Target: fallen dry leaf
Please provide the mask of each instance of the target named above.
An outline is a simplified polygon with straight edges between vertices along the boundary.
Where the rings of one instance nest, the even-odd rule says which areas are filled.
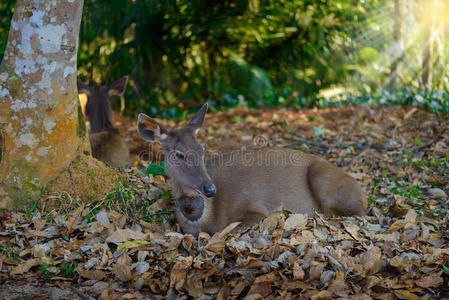
[[[286,231],[295,230],[302,230],[307,225],[308,219],[306,216],[307,215],[299,214],[292,214],[286,219],[285,223],[284,228]]]
[[[370,247],[367,252],[363,253],[360,258],[360,262],[363,266],[363,270],[365,273],[369,275],[377,273],[380,269],[384,260],[382,257],[382,253],[380,248],[376,247]]]
[[[131,266],[125,264],[117,263],[115,265],[114,263],[112,270],[116,277],[121,281],[125,282],[130,280],[131,278]]]
[[[262,281],[264,282],[257,282],[252,285],[247,295],[244,299],[260,299],[266,297],[272,293],[271,283],[267,281]]]
[[[419,297],[413,293],[410,292],[406,290],[394,290],[394,293],[396,297],[400,299],[411,300],[420,300],[420,297]]]
[[[303,280],[305,275],[305,273],[303,269],[301,268],[297,262],[295,262],[293,268],[293,279],[296,280]]]
[[[209,241],[204,248],[206,250],[208,250],[214,252],[222,252],[225,246],[225,242],[221,234],[215,234]]]
[[[95,280],[102,280],[106,276],[104,272],[100,270],[80,270],[76,272],[81,276],[88,279]]]
[[[15,267],[11,270],[10,275],[17,275],[22,274],[29,271],[31,268],[40,264],[40,260],[38,259],[33,259],[26,261],[26,262]]]
[[[432,276],[427,276],[415,281],[415,284],[420,287],[425,288],[433,287],[432,288],[438,287],[443,284],[443,280],[444,281],[442,277],[437,275],[430,275]]]
[[[181,289],[184,284],[187,271],[191,266],[193,261],[193,256],[188,256],[190,257],[179,257],[177,258],[173,267],[171,270],[170,279],[170,285],[171,287],[175,287],[177,290]]]
[[[132,230],[130,229],[117,229],[117,230],[107,237],[106,242],[113,243],[117,245],[121,243],[126,242],[130,240],[145,240],[147,235],[141,232]]]
[[[100,299],[103,300],[118,300],[119,298],[119,297],[112,288],[107,288],[105,289],[104,289],[100,296]]]

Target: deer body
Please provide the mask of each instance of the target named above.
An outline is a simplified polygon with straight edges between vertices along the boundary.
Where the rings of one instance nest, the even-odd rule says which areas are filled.
[[[139,133],[148,140],[155,140],[159,135],[161,144],[165,151],[167,173],[170,177],[169,184],[177,202],[176,217],[184,233],[196,234],[202,231],[213,233],[222,229],[229,224],[237,221],[247,224],[252,224],[273,212],[285,208],[297,213],[313,214],[314,210],[330,215],[363,215],[367,207],[367,201],[359,184],[342,169],[316,156],[291,149],[277,148],[264,148],[255,150],[241,151],[218,155],[204,162],[204,151],[195,138],[195,134],[202,124],[207,106],[203,107],[186,128],[168,131],[151,119],[140,114],[138,123]]]
[[[112,111],[109,101],[109,97],[115,95],[122,95],[126,86],[128,78],[126,76],[114,82],[109,86],[103,86],[99,85],[87,86],[78,80],[78,92],[87,94],[87,101],[85,109],[85,113],[89,121],[91,129],[91,133],[89,137],[92,151],[92,156],[112,166],[118,167],[128,165],[130,161],[129,156],[129,151],[123,135],[113,124]]]
[[[217,191],[215,197],[204,199],[204,213],[196,219],[189,220],[186,216],[185,207],[178,205],[176,214],[179,223],[184,232],[194,234],[202,231],[213,233],[222,229],[232,222],[241,222],[245,224],[253,224],[275,211],[287,209],[297,213],[312,215],[315,210],[331,215],[364,215],[367,205],[362,190],[356,181],[340,168],[314,155],[303,153],[295,150],[278,148],[265,148],[257,150],[233,152],[217,159],[208,160],[205,164],[212,181],[215,185]],[[185,195],[181,187],[176,186],[176,180],[170,180],[171,188],[181,194],[173,195],[179,199]],[[190,202],[202,203],[199,199],[194,198]],[[288,157],[295,158],[294,162],[288,161]],[[282,157],[287,158],[285,162],[281,162]],[[252,162],[250,158],[255,158]]]
[[[126,143],[125,138],[117,128],[107,128],[100,132],[93,134],[89,136],[92,152],[92,156],[98,159],[107,163],[112,166],[125,166],[130,163],[129,155],[129,151]]]

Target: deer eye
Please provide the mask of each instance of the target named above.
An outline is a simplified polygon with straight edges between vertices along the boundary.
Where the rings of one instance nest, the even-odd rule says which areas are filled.
[[[176,158],[180,160],[184,160],[185,159],[185,155],[184,154],[180,152],[176,152],[175,155]]]

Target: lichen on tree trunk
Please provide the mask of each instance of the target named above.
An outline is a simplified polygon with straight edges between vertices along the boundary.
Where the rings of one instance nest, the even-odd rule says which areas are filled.
[[[18,0],[12,21],[5,53],[0,69],[0,123],[2,155],[0,163],[0,208],[10,208],[19,206],[29,199],[37,196],[49,183],[60,175],[83,151],[90,150],[83,119],[79,112],[76,82],[76,69],[79,28],[83,4],[83,0],[42,0],[32,1]]]

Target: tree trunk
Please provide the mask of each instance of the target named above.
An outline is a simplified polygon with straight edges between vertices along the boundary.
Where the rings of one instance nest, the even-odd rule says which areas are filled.
[[[403,6],[402,0],[394,0],[394,19],[393,38],[396,44],[396,48],[399,50],[398,53],[394,53],[393,60],[390,68],[389,85],[389,89],[392,90],[396,89],[397,76],[398,72],[398,65],[403,54],[402,36]]]
[[[10,208],[19,206],[31,198],[35,197],[53,180],[65,170],[86,147],[86,132],[78,102],[76,80],[78,37],[83,4],[83,0],[37,0],[33,1],[17,0],[4,58],[0,66],[0,139],[0,208]]]
[[[425,86],[425,87],[432,88],[433,55],[434,45],[434,41],[435,33],[434,35],[438,4],[438,0],[433,0],[433,5],[430,9],[429,16],[428,20],[425,24],[424,34],[425,40],[423,51],[423,59],[422,76],[422,80]]]

